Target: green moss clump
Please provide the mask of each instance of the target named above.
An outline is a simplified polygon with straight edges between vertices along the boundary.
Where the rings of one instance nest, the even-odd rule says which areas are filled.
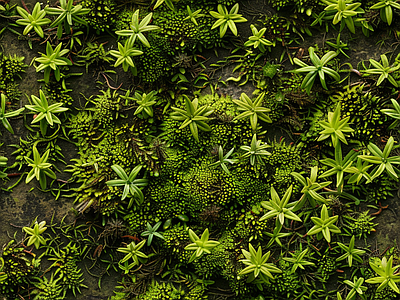
[[[24,255],[24,248],[20,245],[16,244],[14,240],[11,240],[3,249],[0,263],[1,265],[0,272],[0,276],[6,278],[0,282],[0,295],[12,300],[21,298],[18,296],[24,294],[28,290],[32,283],[33,279],[37,272],[29,259]]]
[[[62,84],[58,82],[48,82],[50,83],[46,83],[42,89],[44,92],[49,103],[57,103],[55,102],[63,103],[63,106],[65,107],[71,106],[73,102],[73,98],[72,98],[69,93],[73,90],[63,88]]]
[[[6,95],[9,108],[17,106],[17,101],[19,100],[22,93],[19,89],[19,84],[17,81],[18,79],[22,79],[21,75],[25,72],[25,68],[29,66],[24,63],[25,57],[6,55],[0,52],[0,91]]]
[[[76,291],[80,292],[80,288],[83,287],[87,288],[87,286],[83,284],[84,279],[82,270],[78,266],[77,264],[80,260],[77,246],[70,243],[57,253],[55,251],[55,258],[51,258],[56,262],[51,266],[56,268],[54,275],[58,275],[58,277],[61,281],[59,283],[63,290],[63,297],[65,297],[67,291],[70,290],[73,292],[74,296],[76,296]]]
[[[84,8],[89,8],[90,10],[89,14],[85,15],[84,18],[86,20],[90,27],[100,32],[107,30],[112,29],[114,25],[114,21],[116,20],[117,12],[117,7],[116,3],[112,0],[85,0],[81,2],[81,3]]]
[[[381,111],[385,103],[382,99],[364,91],[364,85],[356,85],[352,87],[347,86],[343,92],[338,92],[338,94],[333,96],[334,101],[340,101],[342,114],[342,118],[349,117],[352,128],[356,131],[352,132],[352,136],[366,144],[370,141],[374,141],[374,139],[381,136],[387,121],[387,116],[383,113]]]
[[[156,299],[163,300],[167,300],[184,299],[183,294],[184,296],[184,291],[182,291],[174,286],[172,283],[169,283],[153,281],[152,283],[147,290],[146,293],[142,294],[137,297],[138,300],[142,299],[143,300],[151,299],[158,300]]]
[[[302,287],[301,282],[301,278],[297,272],[292,272],[290,264],[283,260],[279,260],[279,267],[283,272],[275,275],[274,276],[275,280],[266,285],[267,290],[272,294],[273,294],[276,299],[292,299],[296,298],[296,295],[301,291]]]
[[[94,111],[93,118],[98,121],[101,127],[105,127],[110,125],[118,118],[118,114],[122,107],[122,98],[115,91],[111,94],[110,88],[105,91],[101,90],[101,94],[97,95],[94,99],[90,100],[95,106],[92,110]]]
[[[163,243],[163,248],[165,252],[169,255],[173,256],[178,262],[185,264],[189,261],[189,259],[192,254],[192,252],[184,249],[190,242],[188,233],[184,227],[180,224],[176,224],[169,229],[165,230],[163,234],[165,239]]]

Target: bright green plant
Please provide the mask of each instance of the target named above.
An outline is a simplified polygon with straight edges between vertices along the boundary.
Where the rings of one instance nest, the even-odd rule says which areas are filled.
[[[139,165],[132,169],[132,170],[128,176],[124,169],[118,165],[112,165],[111,167],[120,179],[110,180],[105,183],[109,186],[123,186],[124,188],[121,200],[123,200],[130,194],[132,197],[129,202],[128,207],[129,209],[133,203],[134,198],[139,206],[144,200],[144,196],[141,188],[148,185],[148,180],[143,178],[141,179],[135,179],[143,166]]]
[[[158,223],[156,223],[153,227],[147,222],[146,226],[147,230],[141,233],[141,236],[146,237],[148,237],[147,242],[147,246],[150,246],[152,242],[154,236],[159,238],[165,240],[164,236],[161,233],[157,232],[158,229],[162,223],[160,220]]]
[[[253,131],[256,131],[257,128],[258,118],[266,122],[271,123],[272,121],[266,113],[272,111],[268,108],[262,107],[262,102],[266,93],[261,93],[254,102],[244,93],[242,93],[240,99],[241,100],[232,100],[238,107],[236,108],[240,111],[242,111],[242,113],[234,118],[234,121],[237,120],[248,118],[250,119],[250,123]]]
[[[334,112],[328,112],[328,122],[324,121],[319,121],[324,130],[320,132],[320,136],[317,141],[325,140],[326,138],[331,137],[334,146],[339,143],[339,140],[346,144],[348,143],[346,139],[345,134],[350,133],[354,131],[348,124],[349,116],[341,120],[341,112],[340,103],[338,103],[336,107]]]
[[[348,264],[350,268],[351,267],[353,262],[353,259],[361,263],[363,262],[360,256],[364,254],[365,252],[364,250],[356,249],[354,248],[355,240],[355,236],[353,235],[349,243],[349,247],[344,244],[339,242],[338,243],[339,246],[345,253],[336,259],[336,261],[340,261],[346,259],[348,260]]]
[[[314,165],[311,169],[310,177],[305,178],[304,176],[296,172],[292,172],[291,175],[302,184],[303,188],[302,187],[301,193],[303,194],[297,203],[294,211],[301,209],[305,204],[308,199],[309,204],[310,202],[311,207],[315,207],[317,204],[317,202],[322,203],[326,203],[329,201],[316,192],[331,184],[331,181],[323,182],[317,182],[318,172],[318,167]]]
[[[361,7],[360,9],[361,3],[357,2],[358,3],[352,3],[352,0],[322,0],[323,3],[327,4],[324,10],[329,14],[331,13],[335,13],[333,20],[334,25],[341,23],[339,32],[343,30],[346,25],[350,32],[354,34],[355,32],[354,20],[353,17],[360,13],[364,13],[364,11]]]
[[[254,134],[251,142],[250,146],[248,146],[244,145],[239,148],[244,151],[246,152],[241,156],[244,158],[250,158],[250,164],[253,166],[260,164],[263,164],[263,158],[268,155],[272,154],[264,149],[271,147],[267,144],[260,144],[263,143],[259,140],[257,140],[256,134]]]
[[[369,8],[375,10],[379,9],[380,11],[380,16],[383,22],[388,23],[388,25],[391,25],[393,18],[393,12],[392,8],[399,9],[400,9],[400,5],[398,1],[388,0],[383,0],[376,3]]]
[[[269,283],[270,279],[274,280],[272,273],[282,273],[282,271],[271,263],[267,263],[270,256],[270,251],[269,251],[263,255],[261,246],[259,246],[257,252],[250,243],[249,246],[249,251],[242,249],[242,252],[246,259],[239,260],[244,263],[247,267],[242,270],[238,275],[245,275],[249,274],[247,278],[247,282],[251,282],[259,276],[263,282]]]
[[[14,111],[6,113],[6,97],[2,92],[0,95],[1,99],[0,118],[1,122],[5,128],[7,130],[11,133],[14,134],[13,128],[11,126],[8,120],[8,118],[11,118],[19,115],[24,109],[25,108],[20,108]]]
[[[365,76],[374,75],[379,75],[379,77],[376,83],[378,87],[386,78],[393,86],[398,87],[398,83],[390,73],[392,73],[396,71],[400,68],[400,63],[396,62],[395,64],[391,66],[385,54],[381,54],[381,60],[382,64],[373,59],[369,59],[371,65],[376,68],[363,70]]]
[[[331,43],[333,42],[326,41],[326,45],[327,44],[331,47],[335,49],[336,49],[336,52],[339,56],[339,53],[343,54],[345,57],[350,58],[344,51],[345,50],[349,50],[348,45],[347,43],[343,43],[340,38],[340,33],[339,33],[336,39],[336,43]]]
[[[54,114],[64,112],[68,110],[68,108],[62,107],[62,103],[56,103],[49,105],[46,97],[43,91],[41,89],[39,92],[39,99],[36,95],[31,95],[33,105],[25,105],[26,108],[34,112],[36,116],[30,124],[35,124],[39,122],[40,129],[43,136],[45,136],[47,132],[48,125],[52,126],[55,124],[61,124],[60,119]]]
[[[234,150],[234,148],[231,149],[228,153],[224,155],[224,151],[222,147],[223,146],[219,146],[218,155],[218,161],[215,162],[209,165],[211,167],[216,167],[221,166],[224,171],[228,174],[230,174],[229,170],[227,166],[228,163],[233,164],[239,161],[238,160],[238,159],[229,158],[232,154]]]
[[[33,226],[31,227],[23,227],[22,229],[30,236],[28,240],[27,246],[34,245],[36,249],[39,249],[40,245],[46,245],[46,241],[44,237],[42,235],[47,228],[46,225],[46,221],[43,221],[39,223],[35,222]]]
[[[281,232],[282,226],[280,225],[276,226],[275,226],[272,233],[268,232],[265,232],[264,234],[269,237],[270,237],[270,239],[267,245],[267,249],[268,248],[272,246],[274,242],[278,244],[281,247],[283,247],[283,245],[281,241],[279,240],[282,238],[288,237],[292,235],[293,234],[289,232],[283,233],[285,232]]]
[[[124,258],[120,260],[120,264],[127,262],[130,258],[134,262],[128,265],[128,269],[130,269],[135,266],[144,261],[143,259],[145,259],[149,257],[139,250],[145,245],[146,241],[145,239],[137,244],[133,241],[125,247],[121,247],[117,249],[117,251],[126,254]]]
[[[249,40],[244,43],[244,46],[249,47],[253,46],[255,50],[257,48],[263,53],[266,51],[265,46],[268,47],[275,46],[275,42],[272,42],[264,38],[266,28],[262,28],[259,32],[258,30],[252,23],[250,26],[252,33],[254,34],[247,39]]]
[[[199,18],[204,16],[204,14],[200,14],[202,10],[203,9],[199,9],[193,12],[189,6],[187,6],[187,10],[188,16],[183,19],[185,22],[185,20],[189,20],[194,24],[197,26],[198,26],[198,24],[196,18]]]
[[[72,62],[68,58],[62,57],[70,51],[66,49],[61,50],[62,43],[58,44],[56,48],[53,49],[50,43],[51,42],[47,42],[46,49],[46,54],[41,53],[41,57],[34,59],[41,64],[36,67],[36,72],[40,72],[40,71],[44,70],[44,79],[47,84],[50,79],[50,74],[52,69],[54,71],[54,75],[57,81],[59,81],[61,77],[60,66],[72,65]]]
[[[300,252],[296,252],[294,253],[290,252],[288,253],[292,255],[292,257],[285,257],[282,259],[293,264],[292,267],[291,272],[294,273],[296,272],[297,268],[299,268],[305,270],[305,266],[314,266],[316,265],[312,262],[307,261],[304,257],[305,257],[308,251],[308,248]]]
[[[396,283],[400,281],[400,273],[398,273],[398,268],[399,270],[400,265],[393,266],[393,256],[390,256],[389,260],[385,257],[382,258],[382,260],[376,257],[370,258],[369,263],[370,266],[379,276],[367,279],[365,283],[376,284],[380,284],[377,289],[377,292],[382,291],[385,287],[389,286],[395,292],[400,294],[400,291]]]
[[[238,3],[233,6],[229,12],[229,14],[227,8],[223,5],[219,4],[217,8],[218,12],[212,11],[210,11],[211,16],[212,16],[217,19],[218,19],[213,25],[211,29],[214,29],[218,27],[220,28],[220,37],[222,38],[225,34],[228,28],[229,27],[233,34],[236,36],[238,35],[237,29],[235,23],[238,23],[247,22],[247,18],[246,20],[241,14],[238,14],[239,9],[239,5]]]
[[[356,166],[351,166],[351,167],[347,169],[347,172],[352,174],[348,180],[349,185],[350,184],[359,184],[359,183],[363,178],[367,180],[367,182],[373,181],[372,180],[370,174],[367,172],[372,165],[368,164],[367,160],[363,162],[359,157],[357,159]]]
[[[45,18],[46,14],[45,10],[40,9],[40,3],[38,2],[37,1],[32,12],[32,14],[29,13],[24,9],[18,6],[17,5],[17,10],[20,15],[21,15],[22,19],[19,19],[15,22],[19,25],[21,25],[26,26],[23,32],[23,35],[27,35],[33,28],[37,34],[42,38],[44,37],[44,33],[42,27],[40,27],[50,23],[51,23],[51,19]]]
[[[353,280],[353,282],[349,280],[344,280],[343,282],[348,285],[351,289],[348,293],[346,297],[346,300],[355,300],[357,295],[358,295],[361,297],[365,296],[364,295],[364,293],[367,289],[368,288],[362,285],[364,282],[364,278],[361,277],[359,278],[358,279],[356,275]],[[364,299],[366,298],[361,298]]]
[[[31,182],[35,177],[37,181],[38,180],[42,189],[45,189],[47,185],[47,176],[53,179],[57,179],[55,173],[51,170],[52,164],[47,162],[50,152],[50,148],[45,152],[42,157],[40,155],[36,147],[37,146],[33,146],[33,150],[32,151],[33,155],[33,159],[26,156],[23,158],[28,162],[28,166],[33,168],[29,172],[26,178],[26,183]]]
[[[182,129],[188,126],[194,138],[199,142],[198,130],[205,131],[211,131],[211,127],[207,123],[209,120],[208,116],[213,113],[214,110],[210,108],[206,105],[198,107],[198,98],[194,98],[191,102],[188,96],[184,95],[185,106],[185,110],[179,108],[173,107],[172,108],[173,111],[171,115],[171,118],[178,121],[182,121],[182,123],[178,129]]]
[[[344,183],[344,179],[345,173],[350,173],[350,170],[353,163],[353,159],[357,156],[357,152],[351,149],[348,154],[343,158],[342,155],[342,148],[340,143],[336,143],[335,148],[335,159],[328,158],[320,160],[321,163],[332,168],[328,170],[318,177],[323,178],[328,177],[336,175],[336,187],[341,187]]]
[[[8,158],[3,156],[0,156],[0,167],[2,168],[7,166]],[[0,171],[0,178],[4,178],[7,177],[7,174],[2,171]]]
[[[293,58],[293,62],[302,67],[290,72],[299,73],[308,73],[302,82],[301,88],[304,88],[309,95],[316,78],[319,77],[322,87],[327,90],[326,80],[325,76],[327,75],[338,81],[340,80],[340,76],[337,72],[330,68],[325,66],[330,60],[337,56],[337,53],[334,51],[330,51],[324,55],[321,59],[315,54],[315,48],[309,46],[309,53],[310,59],[313,64],[311,67],[297,58]]]
[[[153,110],[152,106],[157,103],[157,91],[154,90],[148,93],[144,93],[140,94],[140,93],[136,91],[134,97],[129,97],[129,95],[130,91],[128,89],[128,91],[124,98],[127,99],[136,101],[138,105],[137,109],[135,110],[134,115],[136,115],[141,114],[145,119],[153,117]]]
[[[157,0],[155,4],[153,9],[155,9],[160,6],[160,5],[164,3],[173,11],[175,10],[173,3],[173,0]],[[153,2],[156,0],[151,1]]]
[[[60,5],[57,7],[46,7],[45,12],[50,15],[54,15],[58,16],[54,22],[49,26],[53,27],[57,26],[57,37],[60,38],[62,37],[63,30],[63,26],[66,34],[71,34],[73,23],[87,25],[87,22],[80,17],[90,12],[90,8],[83,8],[80,4],[73,6],[73,0],[60,0],[59,3]]]
[[[395,128],[400,122],[400,106],[396,99],[391,99],[392,104],[394,109],[382,109],[381,112],[384,113],[390,117],[395,119],[395,120],[388,128],[388,130]]]
[[[147,39],[143,33],[146,32],[155,30],[159,29],[159,27],[154,25],[148,25],[150,22],[152,17],[152,13],[150,13],[143,18],[139,24],[139,9],[133,13],[132,18],[130,25],[130,29],[121,30],[115,32],[117,35],[130,37],[129,38],[128,40],[130,44],[134,44],[137,37],[141,43],[147,47],[151,47]]]
[[[330,217],[329,216],[328,210],[325,204],[323,204],[321,211],[321,216],[320,218],[316,217],[311,217],[311,219],[315,225],[307,232],[307,235],[312,235],[317,234],[321,232],[323,236],[328,243],[330,243],[331,239],[331,232],[334,233],[339,233],[342,231],[334,224],[337,220],[339,215],[337,215]]]
[[[195,234],[195,232],[190,229],[189,230],[189,237],[192,242],[192,243],[186,246],[184,250],[195,251],[192,255],[189,260],[189,263],[200,257],[205,253],[209,254],[213,248],[220,244],[220,242],[211,240],[209,240],[209,232],[207,227],[200,238]]]
[[[34,284],[35,288],[32,292],[32,294],[36,294],[36,296],[32,299],[39,300],[45,300],[49,299],[56,300],[61,300],[65,299],[65,295],[63,292],[63,288],[61,288],[61,284],[60,280],[62,280],[61,276],[54,280],[54,273],[52,273],[49,281],[46,276],[43,274],[43,276],[38,277],[36,281],[34,281]]]
[[[284,195],[281,200],[273,186],[271,188],[271,201],[261,201],[261,205],[269,211],[259,219],[263,221],[276,216],[276,224],[282,226],[284,223],[285,218],[301,222],[303,221],[292,211],[294,207],[295,203],[289,203],[292,193],[293,185],[291,185],[286,191]]]
[[[388,140],[383,151],[378,148],[375,144],[371,143],[367,146],[368,149],[372,155],[359,155],[358,157],[367,162],[378,165],[374,168],[374,172],[371,177],[371,181],[372,180],[379,176],[384,170],[391,178],[398,178],[397,172],[395,172],[399,170],[392,165],[400,164],[400,156],[396,156],[388,157],[393,149],[395,141],[392,135]]]
[[[134,74],[136,71],[136,67],[131,57],[134,56],[142,55],[144,53],[141,51],[133,48],[133,43],[131,39],[127,39],[129,40],[126,40],[124,45],[118,42],[118,51],[116,50],[110,50],[109,53],[116,58],[116,63],[115,61],[114,67],[117,67],[122,64],[123,68],[123,69],[126,73],[131,66],[132,69]]]

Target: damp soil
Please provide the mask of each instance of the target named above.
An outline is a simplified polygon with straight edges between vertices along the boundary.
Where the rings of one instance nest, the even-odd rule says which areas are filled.
[[[0,246],[5,244],[12,238],[22,239],[22,226],[29,226],[34,219],[44,220],[49,224],[52,219],[56,223],[66,216],[66,221],[73,221],[76,215],[71,211],[74,206],[72,198],[61,197],[56,201],[54,196],[50,193],[41,192],[36,181],[25,184],[24,179],[10,191],[5,191],[6,187],[14,185],[19,178],[17,174],[26,170],[14,169],[16,176],[10,176],[9,180],[2,184],[3,190],[0,190]],[[370,235],[368,242],[372,250],[383,251],[400,241],[400,198],[399,191],[394,191],[394,197],[380,204],[385,208],[377,215],[375,220],[378,224],[376,231]],[[128,88],[132,79],[120,71],[107,83],[102,73],[91,69],[86,73],[83,68],[79,68],[79,72],[84,72],[82,76],[78,76],[69,80],[73,89],[72,95],[75,107],[81,107],[87,98],[98,93],[98,82],[102,82],[105,89],[107,85],[114,87]],[[341,61],[351,64],[355,70],[359,63],[370,58],[378,60],[382,53],[392,52],[397,54],[397,40],[387,39],[384,45],[380,47],[376,43],[387,37],[376,35],[366,38],[362,35],[352,36],[349,45],[351,59]],[[103,277],[101,291],[98,286],[98,279],[92,276],[83,268],[87,289],[81,289],[82,293],[75,298],[71,295],[65,299],[86,299],[90,300],[107,299],[112,293],[120,278],[118,274],[112,273]],[[25,56],[25,63],[29,65],[38,52],[45,52],[45,47],[34,42],[31,50],[26,40],[20,39],[13,33],[5,30],[0,39],[1,51],[5,54]],[[15,134],[10,134],[0,126],[2,147],[0,149],[0,154],[9,158],[9,166],[15,162],[15,156],[11,153],[16,150],[11,145],[19,143],[20,138],[25,138],[29,131],[25,126],[23,118],[18,118],[11,121]],[[238,25],[242,40],[247,40],[247,36],[251,33],[249,27],[251,20],[255,20],[267,7],[264,0],[244,1],[247,12],[244,16],[250,21]],[[35,73],[35,68],[31,67],[27,68],[20,83],[20,90],[27,95],[35,94],[40,88],[39,80],[44,75]],[[328,34],[313,32],[313,37],[306,37],[293,51],[293,55],[300,55],[310,46],[317,44],[322,48],[327,39],[333,39],[332,33]],[[250,84],[240,87],[228,82],[227,86],[219,86],[219,92],[238,98],[243,91],[250,95],[255,88]],[[208,59],[207,64],[214,63],[231,54],[231,49],[213,49],[202,54]],[[61,145],[67,165],[73,157],[77,157],[77,147],[72,143],[63,141]],[[224,68],[215,74],[215,78],[226,81],[232,75],[233,65]],[[279,139],[285,132],[276,129],[268,134],[274,138]],[[360,79],[354,71],[349,80],[349,84]],[[20,100],[20,107],[28,103],[27,96],[23,95]],[[65,173],[57,173],[57,178],[67,180],[69,175]],[[284,69],[291,69],[288,59],[283,64]],[[107,47],[115,46],[115,40],[108,40]],[[26,1],[27,7],[33,7],[34,1]],[[66,167],[61,163],[56,164],[62,170]],[[349,37],[343,32],[343,39]],[[71,73],[76,70],[72,66]],[[335,38],[338,32],[334,32]],[[359,208],[365,210],[364,206]]]

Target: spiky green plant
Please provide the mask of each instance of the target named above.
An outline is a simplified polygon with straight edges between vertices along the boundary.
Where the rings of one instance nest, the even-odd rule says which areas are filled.
[[[354,20],[353,18],[358,14],[364,13],[364,10],[360,7],[361,3],[357,2],[352,4],[352,0],[322,0],[323,3],[327,4],[324,10],[329,14],[335,14],[332,21],[334,25],[338,24],[340,21],[340,31],[344,30],[345,25],[354,35],[355,31]]]
[[[79,4],[75,5],[73,4],[73,0],[59,0],[59,7],[46,7],[45,10],[47,14],[57,16],[56,20],[49,26],[53,27],[57,26],[57,37],[60,38],[62,37],[63,30],[63,26],[66,34],[71,34],[73,23],[78,24],[87,25],[87,23],[81,16],[88,14],[91,10],[88,8],[83,8],[83,6]]]
[[[371,181],[372,180],[379,176],[384,170],[391,177],[397,179],[398,177],[397,173],[398,171],[394,165],[400,164],[400,156],[393,156],[389,157],[394,147],[395,142],[393,137],[391,136],[388,140],[385,146],[383,151],[379,149],[380,148],[371,142],[367,147],[371,154],[372,155],[359,155],[358,157],[363,160],[370,163],[378,165],[374,168],[374,172],[371,177]]]
[[[327,63],[338,55],[335,51],[330,51],[323,55],[321,59],[315,54],[315,47],[308,47],[309,55],[310,59],[313,64],[311,67],[297,58],[293,58],[293,62],[301,67],[295,70],[290,71],[296,73],[307,73],[306,77],[302,80],[301,88],[304,88],[309,95],[311,90],[311,89],[317,77],[318,77],[323,88],[327,90],[326,79],[325,75],[332,77],[336,81],[340,81],[340,75],[334,70],[326,66]]]
[[[261,217],[259,221],[263,221],[276,216],[276,224],[280,224],[281,227],[284,223],[285,218],[300,222],[303,221],[292,211],[294,207],[295,203],[289,203],[292,193],[293,185],[291,185],[286,191],[284,195],[281,200],[273,186],[271,188],[271,201],[261,201],[261,205],[269,211]]]
[[[328,210],[325,204],[323,204],[321,211],[321,217],[311,217],[312,222],[315,224],[307,233],[307,235],[313,235],[317,234],[321,232],[326,241],[329,243],[331,242],[331,233],[340,233],[341,231],[334,223],[338,220],[338,215],[333,216],[329,216]]]
[[[111,167],[120,179],[110,180],[105,183],[109,186],[123,186],[124,188],[121,200],[123,201],[129,194],[133,197],[129,200],[128,209],[132,206],[134,198],[139,206],[144,200],[144,196],[141,188],[148,184],[148,179],[135,179],[142,168],[141,164],[135,167],[134,167],[128,176],[124,169],[118,165],[112,165]]]
[[[237,109],[242,112],[242,113],[234,118],[234,120],[237,120],[249,118],[252,129],[255,132],[257,128],[258,118],[266,122],[271,123],[272,121],[269,116],[264,113],[272,111],[268,108],[262,107],[262,103],[265,95],[265,93],[261,93],[254,102],[244,93],[242,93],[239,100],[231,100],[238,106]]]
[[[263,255],[261,246],[259,246],[257,252],[251,244],[249,244],[249,251],[242,249],[242,252],[245,258],[246,259],[239,260],[244,263],[247,267],[242,270],[239,274],[239,276],[249,274],[246,282],[251,282],[259,276],[263,282],[269,283],[270,279],[274,280],[272,273],[282,273],[282,271],[271,263],[267,262],[270,256],[270,251],[269,251]]]
[[[336,107],[334,112],[328,112],[328,122],[324,121],[319,121],[324,130],[320,132],[320,138],[319,136],[318,141],[324,140],[329,137],[331,137],[334,147],[340,141],[347,144],[347,141],[345,135],[354,131],[348,124],[348,122],[350,117],[347,117],[341,120],[341,112],[340,103],[338,103]]]
[[[41,89],[39,92],[39,97],[32,95],[31,96],[32,101],[33,105],[25,105],[26,108],[34,112],[36,116],[30,124],[35,124],[39,122],[40,129],[43,136],[45,136],[47,132],[48,125],[52,126],[55,124],[61,124],[60,120],[55,114],[67,111],[69,108],[62,107],[63,103],[56,103],[49,105],[46,97],[43,91]]]
[[[26,156],[23,158],[28,162],[28,166],[33,168],[29,172],[26,178],[26,183],[30,182],[35,178],[39,181],[40,185],[43,190],[47,187],[47,176],[52,179],[56,179],[55,173],[51,170],[52,164],[47,162],[50,152],[50,148],[41,156],[36,147],[37,146],[33,146],[33,150],[32,151],[33,155],[33,159]]]
[[[318,182],[318,166],[313,166],[315,167],[311,167],[311,172],[310,177],[305,178],[304,176],[296,172],[292,172],[291,174],[295,179],[299,181],[303,187],[301,191],[302,195],[293,211],[296,211],[300,209],[304,206],[307,201],[310,203],[311,207],[315,207],[317,204],[317,202],[322,203],[326,203],[329,201],[326,199],[317,192],[332,183],[330,181],[322,182]]]
[[[25,108],[20,108],[14,111],[13,111],[6,113],[6,97],[2,92],[0,95],[1,99],[0,118],[1,122],[7,131],[8,131],[12,134],[14,134],[14,131],[9,122],[8,119],[19,115],[24,109]]]
[[[49,41],[47,42],[46,49],[46,54],[40,52],[41,57],[35,59],[35,61],[40,63],[36,68],[36,72],[40,72],[40,71],[44,70],[44,79],[47,84],[50,80],[50,74],[53,69],[54,75],[56,80],[59,81],[61,77],[61,72],[60,67],[65,66],[72,65],[72,63],[69,59],[61,56],[66,55],[70,50],[66,49],[61,50],[62,46],[62,43],[60,43],[53,49]]]
[[[27,246],[34,245],[36,249],[39,249],[40,245],[46,245],[46,241],[44,237],[42,235],[47,228],[46,225],[46,221],[39,222],[41,223],[35,222],[32,227],[23,227],[22,229],[30,236],[28,240]]]
[[[388,23],[386,24],[391,25],[393,18],[393,8],[398,9],[400,10],[400,5],[397,1],[389,0],[383,0],[376,3],[369,8],[375,10],[380,10],[380,16],[383,22]]]
[[[154,25],[149,25],[152,18],[153,13],[150,13],[143,18],[139,24],[139,8],[133,13],[130,25],[130,29],[119,30],[115,32],[117,35],[124,36],[128,37],[130,44],[134,44],[137,37],[141,43],[147,47],[151,47],[147,39],[144,34],[144,32],[153,31],[159,29],[159,27]]]
[[[211,250],[215,247],[220,244],[220,242],[211,240],[209,240],[209,232],[208,228],[206,228],[203,233],[200,239],[193,230],[189,229],[189,237],[192,242],[192,243],[186,246],[184,250],[195,251],[192,255],[189,260],[189,263],[199,258],[205,253],[211,253]]]
[[[145,245],[146,241],[145,239],[137,244],[133,241],[125,247],[121,247],[117,249],[117,251],[126,254],[120,261],[119,263],[122,264],[126,262],[131,259],[133,260],[133,263],[129,264],[128,267],[130,269],[135,266],[140,264],[139,263],[144,259],[148,258],[148,256],[139,250]]]
[[[211,29],[220,28],[220,37],[222,38],[225,34],[229,26],[229,28],[236,37],[238,35],[237,28],[235,24],[236,23],[248,22],[241,14],[238,14],[239,9],[239,5],[238,3],[233,6],[229,12],[228,12],[227,8],[223,5],[219,4],[217,8],[218,12],[210,11],[211,16],[218,19],[213,25]]]
[[[210,119],[207,117],[212,114],[214,110],[210,108],[206,105],[198,107],[198,98],[194,98],[191,102],[187,95],[184,95],[185,106],[185,110],[176,107],[172,107],[173,112],[171,114],[171,118],[178,121],[181,121],[182,123],[178,129],[182,129],[188,126],[194,138],[199,142],[198,130],[205,131],[211,131],[211,127],[207,123]]]
[[[350,268],[351,267],[353,262],[353,259],[361,263],[363,262],[363,261],[359,255],[363,255],[366,251],[354,248],[355,246],[355,236],[353,235],[350,241],[348,246],[342,243],[338,242],[339,247],[344,251],[344,254],[337,258],[336,261],[340,261],[346,259],[348,260],[348,264]]]
[[[398,271],[400,265],[393,266],[393,256],[390,256],[390,258],[383,257],[382,260],[376,257],[371,257],[369,261],[369,265],[375,272],[379,276],[367,279],[365,283],[376,284],[380,284],[376,291],[379,292],[388,286],[395,292],[400,294],[400,291],[396,283],[400,281],[400,274]]]
[[[42,10],[40,7],[41,3],[37,2],[36,3],[33,10],[31,14],[24,9],[18,6],[17,7],[17,11],[23,19],[19,19],[15,22],[19,25],[21,25],[25,26],[23,33],[23,35],[27,35],[32,29],[42,38],[44,37],[44,33],[42,27],[43,26],[47,24],[51,23],[51,19],[45,18],[46,14],[45,10]]]
[[[243,155],[241,156],[244,158],[250,158],[250,164],[253,166],[260,164],[263,164],[263,158],[268,155],[272,154],[264,149],[266,149],[270,147],[269,145],[265,143],[263,145],[261,140],[257,140],[257,136],[254,133],[250,146],[244,145],[239,148],[244,151],[245,151]]]
[[[293,257],[285,257],[282,259],[293,264],[291,270],[292,273],[295,273],[298,267],[299,268],[305,271],[305,266],[314,266],[316,265],[312,262],[307,261],[304,257],[305,257],[308,252],[308,248],[306,248],[306,249],[300,252],[294,252],[296,253],[289,252],[289,254]]]
[[[152,226],[147,222],[146,226],[147,230],[143,231],[141,234],[141,236],[145,237],[149,237],[147,239],[147,246],[150,246],[152,242],[153,238],[153,237],[157,237],[161,239],[165,240],[164,236],[161,233],[157,232],[158,229],[162,223],[163,222],[159,221],[153,226]]]
[[[400,68],[400,64],[397,60],[393,65],[390,65],[387,57],[385,54],[380,55],[381,59],[381,63],[373,59],[369,59],[370,64],[375,68],[363,70],[361,72],[365,73],[364,76],[375,75],[379,75],[376,85],[379,86],[386,78],[393,86],[398,87],[398,83],[397,82],[391,74],[392,73],[396,71]]]
[[[183,19],[184,21],[186,20],[190,20],[194,25],[198,26],[197,20],[196,19],[204,16],[204,14],[201,14],[202,9],[199,9],[193,12],[189,6],[187,6],[187,10],[188,16]]]
[[[244,46],[249,47],[257,48],[263,53],[266,51],[265,46],[268,47],[275,46],[275,42],[272,42],[264,38],[266,30],[266,28],[262,28],[262,29],[258,31],[258,29],[252,24],[251,23],[250,27],[252,31],[253,35],[249,37],[247,41],[244,44]]]
[[[234,148],[233,148],[224,155],[224,151],[222,147],[223,146],[219,146],[218,155],[218,161],[215,162],[209,165],[210,167],[214,168],[219,166],[228,174],[230,174],[230,172],[227,166],[228,163],[231,164],[238,162],[238,159],[230,158],[229,158],[232,154],[234,150]]]
[[[116,50],[110,50],[109,53],[116,58],[116,63],[115,61],[114,67],[117,67],[122,64],[123,68],[123,69],[126,73],[131,67],[134,71],[135,72],[136,67],[132,59],[133,56],[138,56],[143,54],[143,52],[139,50],[133,48],[133,43],[131,39],[127,39],[129,40],[126,40],[124,45],[118,42],[118,51]]]

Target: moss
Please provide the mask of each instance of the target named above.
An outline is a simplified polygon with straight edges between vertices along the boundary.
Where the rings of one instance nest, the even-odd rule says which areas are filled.
[[[25,294],[25,291],[31,286],[35,276],[38,271],[34,267],[31,261],[25,255],[23,246],[16,244],[14,240],[11,240],[3,249],[0,262],[2,263],[0,275],[6,276],[5,280],[1,281],[0,288],[0,294],[8,299],[18,299],[20,294]]]
[[[81,4],[86,8],[90,9],[90,12],[84,18],[92,28],[100,32],[107,30],[112,29],[114,25],[114,21],[116,20],[117,12],[117,7],[116,3],[112,0],[84,0]]]
[[[268,292],[274,295],[278,299],[291,299],[296,297],[296,295],[300,294],[302,287],[301,282],[301,278],[297,272],[293,273],[289,264],[290,263],[280,260],[278,266],[282,271],[282,273],[274,274],[274,282],[269,282],[271,283],[265,285]]]
[[[190,242],[188,233],[182,225],[176,224],[169,229],[165,230],[163,234],[165,239],[163,243],[163,248],[165,252],[173,257],[179,262],[185,264],[189,261],[189,259],[192,254],[192,252],[184,249]]]
[[[59,280],[60,280],[58,284],[60,285],[63,291],[63,297],[65,297],[67,291],[71,290],[76,297],[76,291],[80,292],[80,288],[83,287],[87,288],[87,286],[83,284],[84,279],[82,270],[78,266],[77,264],[80,260],[77,246],[70,243],[57,253],[55,253],[55,258],[52,259],[56,262],[51,266],[56,268],[54,275],[58,275]]]
[[[63,107],[68,107],[72,105],[73,101],[73,100],[70,94],[69,93],[73,90],[64,88],[60,82],[48,82],[50,83],[46,83],[42,89],[44,92],[48,101],[49,101],[49,104],[56,103],[63,103]]]
[[[144,294],[140,295],[136,298],[139,299],[144,299],[142,300],[153,299],[165,300],[169,299],[173,300],[178,299],[183,299],[184,291],[182,291],[178,288],[177,288],[171,283],[169,283],[153,281],[152,283]]]
[[[95,98],[90,100],[94,105],[95,107],[92,109],[94,112],[93,118],[98,121],[101,127],[105,127],[111,125],[118,117],[119,112],[122,107],[122,98],[115,91],[111,94],[110,88],[106,91],[101,90],[101,94],[97,95]]]
[[[382,136],[383,131],[387,124],[387,116],[380,111],[384,107],[385,101],[380,98],[364,91],[364,85],[356,85],[352,87],[345,87],[343,92],[339,92],[332,97],[335,101],[340,101],[342,114],[342,118],[348,117],[350,118],[349,122],[352,123],[352,127],[355,131],[351,135],[356,139],[362,141],[367,145],[369,141],[373,141],[378,137]]]

